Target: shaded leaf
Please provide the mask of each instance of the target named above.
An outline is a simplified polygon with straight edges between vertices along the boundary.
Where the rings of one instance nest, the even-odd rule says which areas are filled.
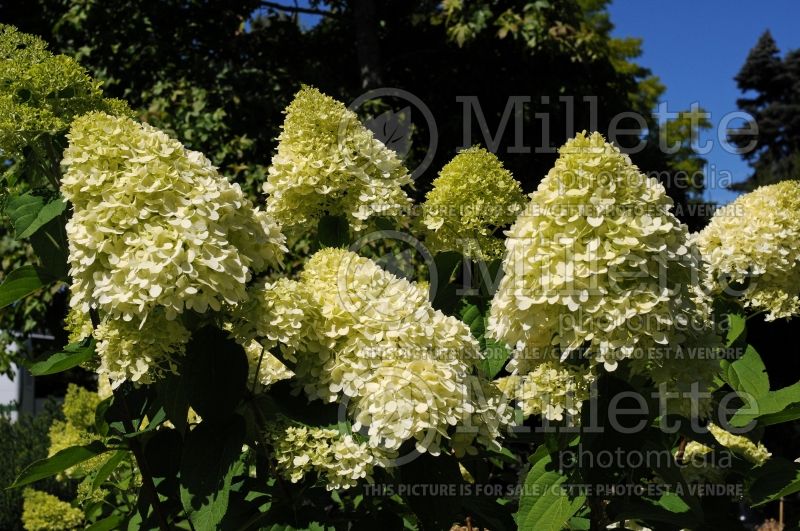
[[[239,404],[246,390],[249,367],[246,355],[242,347],[232,339],[225,332],[213,327],[207,327],[195,332],[186,349],[187,358],[191,358],[193,362],[185,364],[183,376],[186,380],[189,403],[204,420],[214,420],[227,418]]]
[[[779,457],[773,457],[760,467],[756,469],[758,474],[748,491],[752,502],[756,506],[777,500],[784,496],[800,491],[800,464],[788,461]]]
[[[92,443],[84,446],[75,446],[67,448],[46,459],[34,462],[25,469],[19,476],[11,487],[18,487],[23,486],[57,474],[75,465],[102,454],[108,450],[99,440]]]
[[[36,291],[50,282],[42,275],[38,269],[29,265],[25,265],[9,273],[0,285],[0,308],[5,307]]]
[[[321,217],[318,223],[317,238],[321,247],[344,247],[348,245],[349,241],[349,223],[343,216],[326,216]]]
[[[234,416],[223,422],[210,422],[205,420],[189,433],[185,442],[183,455],[180,467],[180,497],[184,508],[197,529],[216,529],[227,512],[231,486],[234,475],[241,466],[239,460],[245,435],[244,420],[239,416]]]
[[[98,470],[92,482],[92,491],[98,489],[114,471],[127,455],[127,451],[121,450],[111,456]]]
[[[93,339],[85,342],[73,343],[66,346],[62,352],[58,352],[51,355],[46,359],[32,364],[29,368],[30,372],[35,376],[41,376],[54,374],[68,370],[90,360],[95,355],[95,343]]]
[[[525,480],[519,504],[519,510],[515,516],[519,529],[525,531],[561,531],[585,502],[585,496],[572,496],[560,488],[568,479],[555,468],[550,456],[540,456],[532,466]]]
[[[57,199],[46,204],[40,209],[31,223],[20,233],[18,233],[17,238],[28,238],[46,224],[60,215],[65,211],[67,204],[63,199],[57,197]]]

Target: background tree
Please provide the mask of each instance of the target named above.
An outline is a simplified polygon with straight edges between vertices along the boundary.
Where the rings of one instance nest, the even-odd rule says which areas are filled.
[[[614,39],[605,0],[562,0],[527,2],[388,1],[382,2],[337,0],[301,8],[287,2],[176,0],[132,3],[120,0],[98,3],[49,0],[11,1],[0,3],[0,19],[45,38],[57,52],[73,55],[104,81],[107,93],[128,99],[146,121],[176,134],[189,146],[207,153],[224,171],[255,193],[270,160],[285,104],[302,83],[311,84],[344,101],[352,101],[367,88],[378,86],[399,87],[414,93],[436,113],[440,144],[429,170],[418,181],[417,193],[423,195],[439,168],[464,144],[463,105],[456,96],[477,96],[490,133],[499,136],[498,155],[530,192],[554,162],[556,148],[580,129],[598,129],[606,134],[611,118],[628,110],[647,117],[665,88],[654,75],[634,61],[641,53],[639,39]],[[511,95],[530,97],[523,116],[523,152],[518,152],[512,116],[504,132],[498,128]],[[673,157],[661,155],[649,146],[633,159],[647,172],[675,171]],[[416,128],[409,157],[411,165],[423,157],[428,131]],[[619,123],[633,132],[616,140],[622,144],[635,145],[643,129],[631,120]],[[695,192],[666,182],[679,204]],[[473,116],[471,144],[487,142]],[[309,28],[303,28],[306,14],[319,17]],[[591,106],[584,97],[597,98]]]
[[[737,100],[737,106],[751,115],[758,128],[756,139],[749,135],[736,135],[744,128],[731,130],[731,141],[741,149],[742,156],[753,169],[753,174],[745,181],[731,187],[736,190],[748,191],[758,186],[774,183],[786,179],[797,178],[797,171],[800,167],[800,50],[792,50],[781,59],[779,50],[769,31],[765,31],[751,50],[743,66],[735,78],[739,88],[747,96]],[[755,139],[755,146],[752,150],[746,148]]]

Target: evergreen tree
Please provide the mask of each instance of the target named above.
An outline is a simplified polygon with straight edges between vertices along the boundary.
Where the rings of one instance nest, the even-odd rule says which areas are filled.
[[[754,170],[752,175],[745,181],[732,186],[734,190],[748,191],[756,187],[795,177],[800,166],[800,98],[800,50],[791,51],[783,58],[770,32],[766,31],[758,40],[735,79],[742,93],[752,92],[754,96],[737,99],[737,106],[752,116],[752,120],[758,128],[755,146],[751,150],[747,148],[753,139],[752,135],[739,134],[744,128],[729,131],[731,142],[739,148],[742,156]]]

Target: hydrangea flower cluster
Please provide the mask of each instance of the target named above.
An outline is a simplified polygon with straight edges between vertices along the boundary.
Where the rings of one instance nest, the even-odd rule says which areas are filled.
[[[612,372],[623,359],[633,358],[633,370],[651,375],[657,383],[672,383],[671,366],[678,364],[716,365],[710,356],[673,361],[675,347],[699,336],[705,344],[714,342],[708,323],[709,305],[698,288],[701,262],[697,251],[688,242],[687,230],[671,212],[672,202],[659,182],[642,174],[618,148],[606,142],[599,133],[588,135],[581,133],[562,147],[557,162],[532,195],[530,201],[507,234],[504,277],[492,303],[488,329],[491,336],[515,348],[509,367],[515,375],[526,375],[545,362],[574,355],[582,356]]]
[[[345,216],[353,230],[359,231],[365,228],[369,219],[375,217],[402,217],[412,203],[402,188],[413,181],[396,153],[385,146],[358,119],[357,115],[339,102],[313,88],[305,87],[299,91],[287,109],[277,151],[273,158],[264,190],[267,194],[267,211],[287,228],[314,231],[318,220],[324,215]]]
[[[273,446],[278,471],[295,484],[309,473],[316,473],[326,484],[327,490],[346,489],[355,486],[359,480],[367,478],[371,481],[372,472],[375,466],[384,466],[384,457],[366,444],[355,440],[351,434],[342,434],[334,429],[288,425],[276,428],[270,432],[270,440]]]
[[[24,146],[32,144],[43,134],[55,135],[66,130],[73,118],[92,110],[101,110],[114,114],[126,114],[130,112],[126,104],[119,100],[105,99],[100,88],[101,83],[90,78],[82,67],[72,58],[62,55],[54,55],[48,51],[44,42],[37,37],[22,33],[12,26],[0,25],[0,152],[6,158],[18,156]]]
[[[69,531],[81,529],[84,519],[84,515],[82,510],[46,492],[26,488],[23,493],[23,504],[22,521],[24,528],[28,531]]]
[[[302,344],[302,340],[312,309],[307,307],[307,297],[305,285],[300,282],[286,278],[282,278],[272,282],[264,279],[248,289],[248,300],[234,308],[230,314],[231,326],[236,337],[244,343],[255,339],[267,350],[271,350],[277,346],[290,357]]]
[[[127,380],[140,384],[149,384],[176,370],[178,357],[183,355],[191,334],[179,320],[168,320],[162,311],[154,311],[141,323],[116,319],[108,319],[99,324],[93,334],[97,342],[96,351],[100,358],[100,364],[97,369],[99,376],[110,380],[113,389],[117,387]]]
[[[797,287],[800,283],[800,182],[791,180],[761,187],[736,199],[733,203],[717,211],[708,226],[697,235],[696,242],[709,266],[714,281],[713,289],[719,293],[732,282],[745,286],[742,296],[745,306],[766,312],[766,320],[791,317],[800,314],[800,299]]]
[[[462,449],[476,439],[487,445],[496,438],[511,414],[495,400],[476,400],[479,386],[472,385],[470,373],[475,362],[480,356],[479,346],[464,323],[431,308],[426,290],[383,270],[371,260],[345,250],[329,248],[318,252],[309,258],[298,282],[286,280],[264,285],[232,318],[235,337],[258,340],[268,349],[279,343],[283,357],[295,363],[292,369],[308,397],[329,402],[344,400],[354,420],[354,430],[366,429],[371,447],[395,450],[406,440],[415,439],[421,451],[438,453],[442,437],[448,437],[448,430],[460,423],[469,423],[477,428]]]
[[[102,398],[97,394],[74,384],[69,384],[62,407],[65,419],[54,421],[49,430],[49,437],[50,441],[49,454],[51,456],[66,448],[89,444],[102,438],[94,432],[95,420],[95,411]],[[82,477],[102,465],[105,456],[97,456],[72,467],[68,468],[63,474],[67,477]]]
[[[729,471],[729,467],[719,466],[707,457],[712,452],[712,448],[696,441],[691,441],[686,444],[682,460],[688,465],[680,470],[686,481],[692,483],[722,483]],[[707,427],[718,443],[755,466],[762,466],[772,455],[761,442],[756,443],[743,436],[732,434],[716,424],[709,423]]]
[[[202,154],[185,149],[178,141],[149,126],[124,117],[115,117],[102,113],[90,113],[75,120],[68,137],[70,142],[62,160],[66,171],[62,181],[62,193],[73,205],[74,213],[67,226],[70,248],[69,259],[73,281],[71,305],[84,313],[95,307],[105,316],[127,320],[145,316],[156,307],[163,307],[169,320],[188,309],[203,313],[209,308],[219,310],[223,304],[234,304],[245,299],[245,284],[253,272],[278,263],[285,248],[279,228],[269,215],[254,209],[239,187],[223,178]]]
[[[519,184],[495,155],[484,149],[473,147],[458,154],[442,169],[438,177],[433,181],[433,187],[422,206],[423,222],[430,232],[425,241],[432,251],[457,251],[467,256],[478,259],[491,259],[502,258],[504,251],[504,242],[495,233],[513,222],[526,201]]]
[[[249,371],[248,378],[248,382],[256,382],[264,387],[268,387],[279,381],[292,378],[295,374],[289,369],[276,357],[267,350],[256,339],[248,342],[243,346],[248,360]]]
[[[582,405],[585,400],[589,399],[591,387],[596,379],[594,372],[580,367],[551,361],[540,364],[527,374],[506,376],[497,381],[498,388],[507,396],[516,400],[524,416],[539,415],[551,421],[562,421],[566,412],[574,420],[579,419]]]
[[[248,300],[232,309],[227,318],[226,328],[231,330],[235,339],[243,345],[249,361],[250,373],[250,382],[255,378],[262,386],[268,386],[278,381],[290,378],[295,375],[270,351],[278,347],[284,357],[294,360],[294,353],[303,346],[303,339],[308,332],[304,329],[309,324],[308,315],[312,310],[307,307],[307,297],[302,283],[286,278],[281,278],[276,281],[261,280],[248,289]]]
[[[298,358],[296,371],[305,384],[306,394],[330,402],[347,397],[351,413],[356,421],[355,428],[367,427],[371,445],[396,449],[406,440],[416,438],[419,450],[438,454],[441,437],[446,437],[448,428],[462,422],[473,410],[468,378],[471,367],[480,357],[479,346],[463,323],[432,308],[424,290],[383,270],[370,260],[340,249],[326,249],[311,256],[300,277],[306,285],[311,306],[318,311],[316,346],[308,349],[309,354]]]
[[[771,457],[771,453],[767,449],[762,443],[755,443],[746,437],[728,432],[723,428],[712,423],[708,423],[708,428],[711,433],[720,444],[745,459],[749,462],[757,466],[761,466]]]
[[[681,468],[681,474],[687,483],[714,484],[719,484],[723,482],[726,474],[726,470],[712,462],[708,457],[712,453],[712,448],[695,441],[689,441],[686,445],[682,458],[682,460],[685,466]]]

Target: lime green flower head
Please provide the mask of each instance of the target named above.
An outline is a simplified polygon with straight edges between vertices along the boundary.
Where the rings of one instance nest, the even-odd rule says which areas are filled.
[[[51,456],[68,447],[87,444],[102,439],[95,431],[95,410],[101,400],[100,396],[96,393],[74,384],[69,384],[62,408],[65,419],[54,421],[49,430],[49,437],[50,441],[49,454]],[[82,477],[99,467],[103,462],[103,456],[98,456],[67,469],[63,474],[67,477]]]
[[[708,226],[697,235],[696,241],[709,267],[714,281],[713,289],[719,293],[731,282],[745,285],[742,301],[746,306],[758,311],[765,311],[767,321],[800,315],[800,218],[800,182],[792,180],[761,187],[738,198],[732,203],[717,211]]]
[[[600,133],[581,133],[560,148],[560,156],[508,233],[503,267],[505,275],[492,302],[488,333],[516,349],[509,368],[522,377],[544,362],[580,355],[612,372],[620,360],[633,358],[636,371],[647,372],[651,365],[670,358],[671,350],[697,335],[708,335],[708,303],[698,288],[700,256],[687,241],[687,230],[671,212],[672,202],[659,182],[642,174],[618,148],[604,141]],[[707,356],[701,363],[714,364]]]
[[[497,232],[514,221],[526,202],[519,184],[495,155],[482,148],[474,147],[457,154],[442,170],[433,183],[433,188],[426,196],[426,200],[422,207],[424,224],[431,231],[426,240],[432,251],[458,251],[467,256],[479,259],[503,258],[504,244]]]
[[[397,154],[375,138],[372,132],[359,122],[358,117],[341,103],[309,86],[299,91],[287,109],[276,155],[273,158],[264,190],[267,194],[267,211],[288,229],[316,230],[316,222],[324,215],[345,216],[354,231],[363,230],[372,217],[401,217],[412,203],[401,187],[411,184],[411,178]]]
[[[279,228],[269,215],[254,208],[237,185],[226,181],[202,154],[185,149],[181,143],[152,127],[127,118],[98,113],[89,113],[75,120],[68,137],[70,143],[64,154],[63,164],[66,169],[61,188],[64,195],[73,205],[74,213],[67,225],[71,274],[73,280],[71,306],[85,313],[94,308],[113,318],[120,317],[128,321],[144,317],[156,307],[163,307],[170,320],[188,308],[203,314],[209,308],[216,311],[224,304],[236,304],[246,298],[245,285],[251,275],[279,262],[285,247]]]
[[[83,511],[56,497],[45,492],[28,488],[23,491],[23,504],[22,523],[26,531],[70,531],[82,528],[84,518]]]
[[[22,33],[12,26],[0,25],[0,154],[7,158],[19,155],[24,147],[35,142],[43,134],[55,135],[65,132],[74,118],[91,110],[100,110],[114,114],[130,114],[125,102],[103,98],[101,83],[90,78],[82,67],[72,58],[47,52],[45,43],[37,37]]]

